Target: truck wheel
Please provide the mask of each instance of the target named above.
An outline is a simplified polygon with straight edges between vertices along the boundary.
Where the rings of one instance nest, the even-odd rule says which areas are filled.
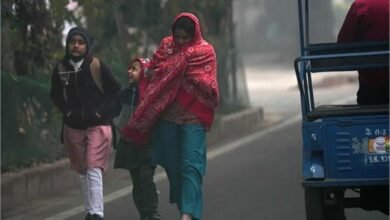
[[[305,199],[306,219],[309,220],[326,220],[325,217],[325,211],[324,196],[323,189],[321,188],[306,187],[305,190]]]
[[[305,198],[306,216],[307,220],[345,220],[344,208],[341,201],[342,201],[344,195],[343,191],[332,192],[334,195],[334,199],[337,200],[334,205],[326,205],[324,200],[330,196],[330,192],[326,192],[323,188],[311,187],[305,187]]]
[[[343,189],[334,189],[330,191],[328,191],[324,190],[325,201],[326,200],[333,200],[333,204],[331,205],[326,205],[325,208],[325,215],[327,220],[346,220],[343,203],[345,190]]]

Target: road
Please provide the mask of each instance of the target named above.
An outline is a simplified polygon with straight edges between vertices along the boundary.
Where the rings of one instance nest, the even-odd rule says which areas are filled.
[[[262,219],[271,220],[282,220],[286,219],[299,220],[305,219],[303,190],[300,184],[301,179],[300,144],[300,125],[298,121],[299,117],[295,117],[283,123],[232,143],[225,145],[218,149],[209,153],[208,171],[204,186],[205,202],[204,219],[221,220],[258,220]],[[138,219],[136,212],[130,199],[130,195],[125,196],[106,205],[106,215],[108,219]],[[174,206],[167,203],[167,183],[165,179],[157,183],[160,191],[160,209],[163,219],[178,219],[178,214]],[[358,209],[354,209],[347,212],[347,219],[360,220],[386,220],[386,216],[378,212],[368,212]],[[80,214],[68,219],[73,220],[81,219],[84,215]]]
[[[233,141],[212,148],[208,153],[208,160],[207,175],[204,182],[204,220],[211,220],[301,220],[305,219],[303,189],[301,185],[301,142],[299,96],[293,71],[287,67],[270,68],[253,65],[247,65],[246,74],[251,104],[255,106],[262,106],[265,111],[265,120],[272,117],[280,119],[271,125],[257,132]],[[111,220],[130,219],[139,219],[130,195],[130,179],[126,172],[116,173],[116,179],[107,177],[105,183],[106,194],[105,219]],[[49,201],[43,200],[34,210],[29,213],[29,219],[40,219],[55,220],[60,219],[79,220],[84,218],[81,198],[78,191],[68,192],[67,197]],[[319,103],[332,102],[339,100],[342,102],[355,100],[352,94],[356,92],[356,86],[351,83],[341,84],[323,77],[314,80],[319,90]],[[178,219],[179,214],[174,206],[169,204],[167,194],[168,184],[163,172],[159,169],[156,178],[159,194],[159,209],[164,220]],[[351,209],[346,212],[348,220],[384,220],[389,218],[378,212],[367,212],[360,209]],[[26,219],[24,214],[11,219]]]

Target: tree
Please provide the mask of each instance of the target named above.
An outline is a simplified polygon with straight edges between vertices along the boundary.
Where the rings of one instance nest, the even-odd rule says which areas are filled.
[[[8,0],[2,0],[1,15],[2,22],[1,35],[1,46],[2,52],[1,67],[2,71],[10,73],[15,73],[14,55],[13,50],[15,43],[11,40],[16,38],[16,32],[14,27],[17,21],[15,14],[12,9],[12,1]]]
[[[21,75],[27,75],[36,79],[41,71],[47,71],[52,68],[52,61],[58,57],[58,51],[62,49],[61,41],[62,37],[62,31],[65,19],[71,18],[70,14],[63,10],[66,4],[65,0],[54,1],[54,0],[49,1],[19,0],[10,1],[11,0],[2,1],[2,19],[3,23],[2,34],[2,49],[2,57],[7,57],[2,62],[2,70],[6,72]]]

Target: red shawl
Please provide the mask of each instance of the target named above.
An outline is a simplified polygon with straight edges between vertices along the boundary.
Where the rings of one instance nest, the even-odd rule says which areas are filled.
[[[173,23],[182,16],[186,16],[192,19],[195,23],[195,33],[192,41],[184,45],[180,45],[176,44],[171,35],[162,40],[158,49],[154,54],[151,62],[151,66],[155,71],[154,75],[149,83],[144,95],[128,123],[122,130],[122,135],[126,138],[140,145],[148,143],[152,129],[164,110],[168,108],[173,101],[177,101],[180,105],[188,111],[196,115],[205,127],[207,129],[211,126],[214,115],[214,110],[218,103],[219,96],[217,80],[216,55],[213,46],[204,40],[201,34],[199,21],[195,15],[188,13],[181,13],[175,19]]]
[[[132,63],[136,61],[140,62],[141,66],[140,78],[138,83],[139,99],[140,100],[144,97],[146,89],[148,86],[150,81],[150,77],[147,74],[148,69],[149,69],[151,64],[149,59],[140,58],[136,58],[134,59],[133,59],[128,68],[131,68]]]

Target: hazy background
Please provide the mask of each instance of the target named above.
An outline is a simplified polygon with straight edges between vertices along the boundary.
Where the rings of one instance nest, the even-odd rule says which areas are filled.
[[[236,29],[235,31],[238,49],[243,55],[256,54],[262,54],[269,58],[273,58],[274,61],[292,64],[293,59],[299,54],[299,38],[298,15],[298,0],[234,0],[234,20]],[[335,42],[338,33],[352,0],[313,0],[309,1],[310,11],[310,41],[313,43]]]

